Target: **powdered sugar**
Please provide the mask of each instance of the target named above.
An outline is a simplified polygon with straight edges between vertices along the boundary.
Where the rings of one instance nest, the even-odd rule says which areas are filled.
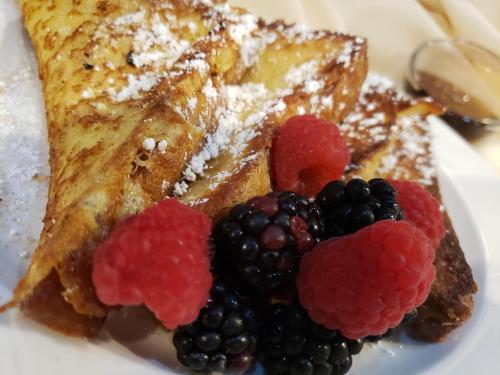
[[[309,78],[314,76],[318,72],[319,64],[319,60],[313,59],[302,64],[297,67],[292,67],[285,76],[285,80],[289,85],[294,86],[299,84],[303,82]]]
[[[257,29],[257,21],[256,17],[249,13],[239,16],[238,22],[230,24],[229,28],[229,32],[232,39],[237,43],[241,45],[244,39],[249,36],[251,32]]]
[[[86,89],[81,92],[81,97],[85,99],[88,99],[93,97],[93,93],[92,90],[88,89]]]
[[[147,138],[143,140],[142,144],[143,148],[147,151],[152,151],[155,149],[156,145],[156,143],[154,139],[152,138]]]
[[[137,12],[129,14],[126,14],[115,19],[112,23],[115,26],[127,26],[133,24],[138,24],[143,22],[145,17],[145,12],[146,11],[142,10]]]
[[[202,90],[203,94],[205,95],[208,100],[216,100],[218,96],[218,93],[213,84],[213,81],[210,79],[208,79],[205,85]]]
[[[316,92],[324,87],[324,81],[320,80],[309,80],[305,82],[303,89],[304,92],[308,94],[311,94]]]
[[[160,153],[165,153],[168,146],[168,142],[166,140],[163,140],[159,141],[157,146]]]
[[[349,67],[351,63],[351,56],[353,52],[353,47],[354,45],[352,41],[347,41],[344,46],[342,52],[338,58],[337,61],[338,63],[343,64],[344,67]]]
[[[375,144],[390,141],[394,143],[389,152],[381,159],[380,166],[374,174],[400,179],[416,179],[424,185],[432,185],[435,172],[431,157],[429,128],[427,120],[419,114],[402,116],[398,117],[395,123],[387,123],[389,120],[383,108],[375,101],[377,96],[396,102],[408,100],[403,94],[395,90],[393,82],[385,77],[370,73],[362,87],[360,96],[355,110],[348,115],[340,126],[342,132],[348,141],[363,138],[364,143]]]
[[[270,94],[263,84],[253,84],[249,83],[244,85],[229,85],[222,88],[221,93],[226,104],[224,107],[219,108],[217,114],[218,124],[215,132],[207,135],[205,145],[201,152],[194,156],[188,164],[183,173],[183,180],[191,182],[195,180],[197,175],[202,175],[207,166],[207,162],[219,156],[220,152],[227,149],[232,142],[233,135],[237,137],[235,144],[239,145],[243,144],[255,136],[255,129],[246,129],[247,131],[240,131],[254,124],[250,121],[244,122],[241,117],[244,110],[252,107],[253,102],[266,99]],[[177,197],[182,195],[187,191],[187,187],[181,182],[174,193]],[[213,86],[210,83],[206,88],[209,95],[212,95]]]
[[[398,145],[391,155],[386,156],[382,161],[378,172],[383,173],[390,173],[393,178],[400,179],[415,179],[416,176],[419,182],[424,185],[432,185],[436,176],[431,154],[430,145],[431,139],[427,120],[418,114],[416,115],[404,116],[399,119],[398,124],[400,131],[398,134]],[[415,169],[414,173],[412,170],[412,165]]]
[[[151,89],[157,82],[159,75],[151,72],[148,72],[142,75],[137,76],[130,74],[127,75],[128,85],[124,87],[118,92],[113,88],[108,88],[107,91],[113,100],[120,102],[130,99],[135,99],[139,98],[139,93],[142,91],[147,91]]]
[[[0,272],[5,287],[14,288],[34,248],[42,226],[42,221],[45,210],[49,176],[47,134],[42,93],[36,70],[30,67],[37,64],[31,54],[25,57],[30,65],[16,65],[16,69],[11,71],[2,68],[0,72],[0,148],[2,157],[0,159],[0,224],[3,234],[0,238],[0,247],[4,261],[0,265]],[[7,295],[2,293],[0,297],[0,304],[6,302]],[[25,52],[24,48],[18,50]],[[16,33],[12,37],[17,38]]]
[[[274,43],[277,38],[277,33],[271,32],[255,31],[251,37],[243,39],[240,48],[240,55],[243,63],[245,67],[249,67],[257,63],[259,59],[260,53],[267,45]]]
[[[188,189],[188,184],[184,181],[179,182],[175,183],[173,193],[177,196],[181,196],[186,193]]]
[[[405,94],[399,90],[394,90],[395,85],[393,81],[387,77],[380,75],[376,73],[370,72],[367,76],[363,85],[362,86],[360,96],[361,100],[368,95],[372,93],[383,94],[391,90],[395,100],[407,100],[409,97]],[[361,103],[366,104],[366,101]]]
[[[132,38],[132,50],[127,57],[127,61],[139,71],[135,74],[127,73],[125,86],[120,82],[115,86],[110,86],[106,90],[113,100],[119,102],[140,97],[140,93],[150,90],[166,73],[186,50],[190,47],[191,43],[184,38],[177,24],[181,21],[174,14],[166,13],[161,14],[157,12],[150,13],[145,10],[121,16],[114,20],[106,20],[96,30],[94,39],[97,43],[113,45],[117,43],[117,38]],[[206,61],[196,60],[190,65],[194,69],[207,69]],[[115,66],[109,61],[103,64],[105,69],[114,70]]]

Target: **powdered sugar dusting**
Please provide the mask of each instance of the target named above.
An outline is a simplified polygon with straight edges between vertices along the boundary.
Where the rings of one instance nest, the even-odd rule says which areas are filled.
[[[3,261],[0,265],[3,285],[14,288],[36,245],[41,228],[45,209],[49,178],[47,134],[46,130],[42,92],[37,72],[30,66],[37,66],[32,55],[26,57],[30,65],[17,65],[15,71],[0,70],[0,207],[0,225],[3,233],[0,237],[0,247]],[[0,298],[0,304],[6,302],[2,287]]]
[[[127,56],[127,63],[133,66],[138,73],[126,73],[125,84],[118,82],[114,85],[110,85],[106,90],[113,100],[119,102],[131,99],[137,99],[141,93],[150,90],[165,74],[185,51],[189,48],[191,43],[183,37],[176,24],[180,21],[173,13],[166,12],[161,14],[157,12],[143,9],[137,12],[124,15],[113,20],[106,20],[98,26],[93,38],[97,48],[101,45],[116,45],[118,38],[132,38],[132,49]],[[108,61],[103,64],[103,69],[115,70],[115,65]]]
[[[124,87],[118,92],[116,92],[115,88],[108,88],[107,91],[113,100],[119,102],[124,101],[130,99],[138,99],[140,92],[150,90],[157,82],[159,75],[151,72],[147,72],[141,76],[137,76],[130,74],[127,76],[128,85]]]
[[[257,21],[256,17],[249,13],[243,15],[239,18],[239,22],[229,25],[229,32],[232,39],[237,43],[241,45],[243,42],[244,38],[249,36],[251,32],[257,28]]]
[[[277,38],[277,34],[273,32],[266,32],[258,30],[253,33],[252,37],[244,39],[241,44],[240,49],[240,55],[243,63],[245,67],[250,67],[257,63],[259,59],[260,53],[267,45],[274,43]]]
[[[393,178],[398,179],[408,179],[412,180],[417,177],[418,182],[424,185],[432,185],[436,176],[430,149],[431,139],[429,128],[429,122],[418,113],[417,115],[405,116],[401,117],[398,122],[399,129],[398,136],[398,145],[393,152],[382,159],[381,167],[376,171],[383,175],[389,175]],[[415,171],[410,168],[414,167]]]
[[[285,76],[285,80],[287,84],[294,86],[299,84],[307,80],[307,78],[314,76],[317,72],[319,67],[319,60],[310,60],[296,67],[292,67]]]
[[[385,77],[370,73],[362,86],[360,97],[354,110],[346,117],[341,125],[340,129],[352,151],[358,151],[358,139],[363,138],[362,143],[374,145],[379,144],[385,144],[391,140],[395,143],[388,154],[383,157],[375,175],[388,176],[399,179],[416,179],[424,185],[431,185],[435,176],[435,170],[431,158],[429,125],[425,117],[418,114],[391,118],[386,118],[391,113],[386,113],[378,101],[381,97],[383,102],[389,100],[395,103],[409,101],[405,95],[395,90],[393,82]],[[357,166],[350,166],[355,170]]]
[[[236,147],[230,151],[237,153],[239,148],[256,135],[255,131],[251,126],[255,124],[252,120],[245,121],[242,117],[243,112],[247,109],[252,108],[255,102],[262,102],[269,98],[270,92],[261,84],[248,83],[244,85],[229,85],[222,88],[221,93],[226,105],[218,109],[216,114],[218,119],[218,124],[215,132],[207,135],[205,145],[201,152],[194,156],[188,164],[183,173],[183,179],[186,180],[178,183],[179,188],[174,191],[174,195],[181,196],[187,191],[187,185],[181,183],[186,181],[190,182],[195,181],[198,175],[202,175],[207,166],[207,162],[219,156],[220,152],[228,149],[233,142],[233,137],[236,137]]]
[[[391,90],[396,101],[404,100],[408,100],[409,98],[407,95],[400,91],[395,89],[395,83],[390,78],[380,75],[376,73],[370,72],[367,76],[363,85],[362,86],[360,96],[361,100],[365,100],[360,103],[366,104],[366,98],[370,94],[376,93],[379,94],[384,94]]]
[[[152,89],[161,78],[168,76],[169,71],[184,53],[188,52],[191,45],[190,38],[196,35],[197,24],[173,11],[174,6],[158,5],[121,16],[113,20],[106,19],[97,28],[93,37],[94,49],[98,49],[103,46],[117,47],[121,40],[131,40],[132,47],[125,60],[135,69],[126,69],[120,72],[121,78],[108,83],[104,90],[114,101],[119,102],[140,98],[143,93]],[[268,45],[274,42],[279,35],[297,44],[324,37],[328,33],[324,31],[314,31],[302,25],[292,25],[278,24],[273,28],[259,27],[259,19],[250,13],[237,11],[225,2],[214,5],[210,1],[185,0],[193,6],[205,5],[203,17],[206,28],[213,31],[221,30],[220,26],[224,24],[231,39],[240,46],[240,57],[244,67],[250,67],[259,60],[260,52]],[[343,50],[338,59],[339,64],[349,65],[352,54],[357,52],[364,41],[358,38],[346,42]],[[206,56],[200,56],[185,62],[186,66],[177,66],[178,72],[193,70],[205,71],[209,68],[206,62]],[[95,66],[95,69],[117,70],[112,61],[102,61],[101,67]],[[89,91],[85,88],[81,95],[86,99],[91,99],[94,95],[88,95]],[[198,39],[210,36],[208,35],[197,35]],[[314,89],[314,86],[307,86],[305,90]]]

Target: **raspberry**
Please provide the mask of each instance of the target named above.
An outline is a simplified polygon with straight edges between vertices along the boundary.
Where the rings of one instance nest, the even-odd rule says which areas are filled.
[[[392,185],[386,180],[379,178],[374,178],[367,182],[358,178],[353,178],[346,184],[342,181],[333,181],[327,184],[317,196],[316,202],[321,208],[325,223],[324,238],[337,237],[352,233],[377,221],[389,219],[390,220],[401,220],[403,216],[400,208],[396,201],[396,191]]]
[[[282,191],[288,190],[303,195],[312,196],[321,190],[331,180],[340,178],[343,174],[346,166],[350,161],[350,154],[344,139],[335,125],[312,115],[304,115],[290,118],[279,130],[277,135],[273,142],[272,155],[274,178],[277,190]]]
[[[433,263],[435,252],[425,234],[408,222],[384,220],[364,228],[353,234],[321,242],[314,250],[302,257],[297,283],[300,300],[312,319],[332,330],[339,329],[344,336],[353,339],[373,335],[381,335],[391,328],[398,326],[406,314],[424,302],[428,295],[435,276],[435,270]]]
[[[93,267],[92,278],[98,298],[106,305],[136,305],[144,303],[167,328],[174,329],[179,325],[189,323],[196,319],[200,309],[204,306],[208,298],[212,280],[208,250],[208,242],[211,226],[209,218],[204,214],[180,203],[174,199],[166,199],[158,204],[118,224],[105,241],[97,247],[93,257]]]
[[[445,234],[445,229],[440,207],[440,202],[429,193],[426,189],[416,182],[406,181],[390,181],[397,191],[397,201],[403,210],[405,215],[405,219],[413,224],[425,233],[431,242],[432,245],[436,250]]]
[[[280,287],[292,284],[301,254],[311,251],[322,235],[323,225],[320,212],[317,206],[303,197],[290,192],[277,193],[273,192],[263,196],[251,198],[246,204],[241,204],[233,207],[228,216],[222,219],[215,228],[214,237],[216,248],[216,264],[222,273],[233,274],[235,279],[242,281],[245,286],[263,293],[273,292]]]

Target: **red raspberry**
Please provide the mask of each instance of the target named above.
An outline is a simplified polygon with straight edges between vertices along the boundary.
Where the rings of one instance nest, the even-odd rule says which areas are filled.
[[[312,319],[332,330],[339,329],[344,336],[353,339],[385,333],[388,329],[397,326],[406,314],[424,302],[428,295],[435,276],[435,270],[433,263],[435,252],[425,235],[413,225],[404,221],[383,220],[366,227],[351,235],[335,238],[322,242],[311,252],[304,255],[301,261],[297,284],[300,300]]]
[[[174,329],[178,326],[190,323],[196,319],[200,310],[207,302],[212,281],[208,251],[208,240],[211,229],[210,219],[203,213],[182,204],[174,199],[166,199],[158,204],[118,224],[104,242],[97,247],[93,257],[93,268],[92,277],[98,298],[106,305],[138,305],[144,303],[167,328]]]
[[[273,170],[276,188],[280,191],[292,191],[301,195],[312,196],[319,192],[331,180],[339,179],[343,174],[346,166],[350,161],[350,154],[344,139],[335,125],[312,115],[303,115],[290,118],[279,130],[273,144],[272,153]]]
[[[397,202],[403,210],[406,220],[412,223],[426,234],[434,248],[436,250],[445,234],[445,229],[442,214],[440,210],[440,202],[429,193],[426,189],[416,182],[406,181],[400,181],[392,180],[391,183],[397,192]]]

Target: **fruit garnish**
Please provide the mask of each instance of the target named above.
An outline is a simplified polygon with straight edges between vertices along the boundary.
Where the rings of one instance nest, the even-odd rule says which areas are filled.
[[[320,206],[325,223],[325,227],[324,238],[337,237],[352,233],[366,226],[381,220],[399,220],[403,218],[403,214],[396,200],[396,189],[386,180],[380,178],[376,178],[366,182],[363,179],[355,178],[346,183],[342,181],[333,181],[327,184],[317,196],[316,203]]]
[[[303,115],[290,118],[279,130],[273,142],[272,155],[272,162],[275,186],[278,191],[292,191],[299,194],[311,197],[317,193],[331,180],[338,179],[343,175],[345,168],[350,161],[350,154],[345,141],[336,125],[311,115]]]
[[[174,345],[177,351],[177,356],[181,363],[195,371],[239,374],[247,371],[254,365],[259,324],[260,320],[255,309],[248,299],[227,283],[220,280],[215,280],[208,303],[201,311],[199,317],[190,325],[179,327],[174,336]]]
[[[399,325],[405,315],[424,302],[428,295],[436,273],[433,263],[435,251],[424,233],[413,225],[403,220],[399,221],[382,220],[359,230],[353,234],[321,242],[313,251],[304,255],[301,260],[297,283],[300,300],[313,320],[333,330],[339,329],[344,336],[352,339],[385,333],[388,329]]]
[[[299,255],[311,250],[320,239],[323,226],[318,207],[303,197],[290,192],[281,192],[250,199],[246,204],[237,205],[230,211],[229,215],[221,220],[214,231],[214,237],[216,246],[217,262],[224,272],[232,274],[246,285],[263,292],[267,292],[288,284],[292,285],[297,267]]]
[[[440,202],[435,198],[422,186],[416,182],[408,181],[402,181],[392,180],[391,182],[397,192],[397,201],[405,213],[405,219],[413,224],[427,235],[433,247],[437,249],[445,234],[445,228],[442,214],[440,208]]]
[[[175,329],[178,325],[188,324],[197,318],[200,309],[207,303],[212,282],[208,249],[208,240],[211,229],[210,219],[203,213],[180,203],[175,199],[166,199],[147,209],[142,213],[127,219],[118,224],[103,243],[98,246],[93,256],[93,265],[92,278],[98,298],[104,304],[112,306],[145,304],[168,329]]]
[[[352,365],[352,356],[361,352],[364,343],[362,339],[351,340],[344,337],[337,331],[332,331],[312,321],[305,310],[297,304],[289,306],[281,303],[269,306],[268,311],[264,318],[264,322],[260,337],[262,364],[269,374],[318,375],[334,375],[347,373]]]

